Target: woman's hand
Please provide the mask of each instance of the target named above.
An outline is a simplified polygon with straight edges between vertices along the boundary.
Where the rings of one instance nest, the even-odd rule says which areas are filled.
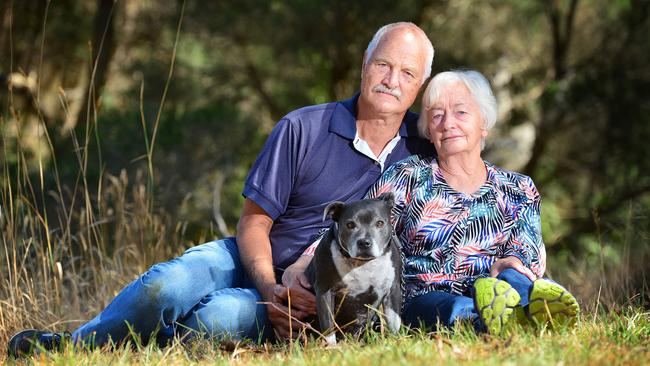
[[[316,306],[315,297],[311,290],[311,285],[304,272],[311,261],[312,257],[302,255],[296,262],[285,269],[282,278],[282,283],[288,290],[287,297],[291,296],[291,307],[307,314],[316,314]]]
[[[521,273],[527,277],[532,281],[536,281],[537,277],[529,268],[525,267],[519,258],[511,256],[507,257],[501,258],[493,263],[490,269],[490,277],[497,277],[504,269],[511,268]]]

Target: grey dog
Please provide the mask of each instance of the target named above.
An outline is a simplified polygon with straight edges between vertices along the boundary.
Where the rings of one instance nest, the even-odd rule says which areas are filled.
[[[385,193],[375,199],[367,199],[347,204],[340,202],[334,202],[325,207],[324,218],[331,215],[333,224],[322,238],[317,248],[313,259],[305,272],[315,291],[320,330],[326,334],[326,341],[331,345],[336,344],[336,335],[339,330],[359,336],[363,330],[377,318],[379,305],[383,305],[383,313],[389,330],[396,333],[402,323],[399,315],[401,304],[401,282],[402,262],[399,250],[399,242],[392,229],[390,217],[394,201],[394,194]]]

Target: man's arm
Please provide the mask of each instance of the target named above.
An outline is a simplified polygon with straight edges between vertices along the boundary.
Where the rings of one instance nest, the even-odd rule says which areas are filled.
[[[267,311],[269,319],[280,336],[289,337],[289,319],[287,315],[290,310],[282,304],[288,297],[287,288],[276,283],[273,267],[271,247],[269,235],[273,221],[267,213],[250,199],[246,199],[237,228],[237,243],[241,262],[262,297],[263,301],[267,302]],[[293,309],[291,314],[294,318],[301,319],[307,316],[306,312]],[[300,330],[303,325],[294,319],[291,323],[293,330]],[[292,333],[297,336],[298,332]]]
[[[237,229],[237,243],[242,264],[265,301],[268,300],[268,290],[272,289],[276,282],[272,262],[272,257],[271,246],[269,236],[273,221],[265,211],[251,200],[246,198]]]

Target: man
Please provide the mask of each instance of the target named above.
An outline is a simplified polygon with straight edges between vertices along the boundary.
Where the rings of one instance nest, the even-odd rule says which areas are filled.
[[[388,166],[414,153],[432,153],[430,143],[417,137],[417,116],[408,110],[431,71],[433,47],[423,31],[412,23],[395,23],[384,26],[376,33],[364,54],[360,93],[349,100],[302,108],[287,115],[276,125],[249,174],[243,192],[245,200],[236,238],[227,238],[191,248],[180,257],[153,266],[137,280],[125,287],[99,315],[73,332],[71,336],[74,341],[94,346],[102,345],[109,341],[119,342],[130,334],[129,327],[146,342],[156,330],[157,341],[164,343],[179,331],[194,330],[210,335],[265,340],[273,336],[273,329],[279,337],[286,337],[303,325],[297,321],[289,321],[288,299],[291,293],[291,315],[298,320],[315,313],[314,296],[291,276],[285,276],[284,284],[280,279],[283,270],[298,258],[313,235],[329,224],[321,222],[324,206],[335,200],[348,202],[360,199]],[[11,355],[27,352],[32,341],[38,341],[46,348],[56,347],[65,334],[26,330],[12,337],[8,346]]]

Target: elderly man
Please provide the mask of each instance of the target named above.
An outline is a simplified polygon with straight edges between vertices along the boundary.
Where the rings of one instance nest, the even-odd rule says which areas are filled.
[[[139,278],[124,288],[99,315],[73,332],[71,336],[75,342],[93,346],[103,345],[110,340],[118,343],[130,334],[129,327],[147,343],[152,334],[157,334],[157,341],[164,343],[176,334],[191,330],[212,336],[266,340],[273,336],[273,328],[279,337],[287,337],[290,333],[286,301],[291,290],[292,315],[299,320],[315,312],[313,295],[304,288],[309,286],[288,275],[281,281],[283,270],[299,257],[311,237],[329,224],[322,221],[323,208],[332,201],[352,201],[360,199],[388,166],[412,154],[433,154],[433,149],[428,142],[417,137],[417,116],[408,111],[425,80],[429,78],[434,50],[425,33],[412,23],[393,23],[380,28],[369,44],[363,59],[360,93],[348,100],[303,108],[290,113],[276,125],[250,172],[244,186],[245,201],[236,237],[211,242],[188,249],[182,256],[153,266]],[[68,333],[48,333],[27,329],[14,336],[8,345],[11,356],[29,352],[33,342],[37,341],[47,349],[55,348]],[[300,327],[300,323],[293,321],[292,327]]]

